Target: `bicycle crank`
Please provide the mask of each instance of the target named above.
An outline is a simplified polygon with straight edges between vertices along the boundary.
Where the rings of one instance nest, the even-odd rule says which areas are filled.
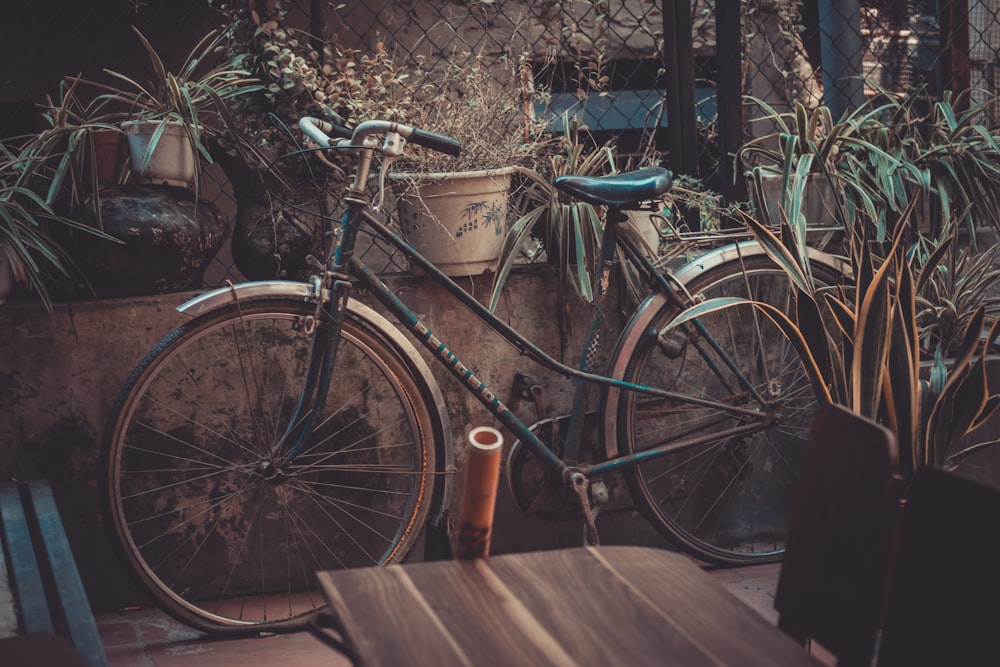
[[[508,454],[505,464],[505,476],[511,496],[518,508],[526,515],[534,515],[549,521],[577,520],[581,518],[580,505],[576,495],[559,478],[548,471],[543,462],[519,441],[515,441]],[[558,430],[558,422],[565,418],[554,418],[537,423],[530,428],[544,442],[551,442],[552,430]],[[553,450],[557,456],[561,454],[561,445],[555,443]]]

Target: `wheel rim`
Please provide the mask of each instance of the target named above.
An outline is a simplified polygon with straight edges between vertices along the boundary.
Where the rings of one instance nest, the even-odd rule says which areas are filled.
[[[687,345],[676,359],[669,359],[657,335],[649,335],[629,366],[629,379],[640,384],[651,384],[685,393],[726,399],[739,405],[773,411],[777,425],[753,434],[718,440],[646,462],[629,471],[629,481],[639,504],[651,520],[690,551],[707,560],[724,563],[775,560],[783,553],[791,502],[810,419],[818,404],[815,392],[796,355],[771,322],[751,306],[740,306],[704,318],[705,325],[717,336],[761,394],[763,406],[733,382],[728,389],[722,387]],[[735,425],[734,419],[720,419],[718,411],[667,404],[657,399],[643,399],[629,395],[624,397],[623,439],[632,452],[663,444],[666,434],[673,438],[685,432],[701,435]],[[706,276],[699,291],[709,298],[721,294],[709,288],[722,280],[740,288],[753,287],[757,298],[787,308],[791,292],[786,276],[771,265],[756,263],[748,268],[749,278],[722,275],[717,282]],[[650,331],[659,332],[672,315],[664,308]],[[770,282],[770,292],[757,290]]]
[[[432,455],[421,443],[422,432],[399,368],[372,347],[365,332],[346,326],[330,395],[313,436],[290,465],[282,466],[269,451],[291,414],[308,357],[308,337],[302,331],[303,313],[244,312],[238,327],[231,320],[202,328],[195,340],[156,359],[138,386],[142,397],[128,404],[120,421],[128,425],[114,447],[108,478],[113,479],[111,507],[117,532],[133,565],[147,585],[193,624],[212,627],[281,623],[311,612],[324,603],[313,576],[316,571],[397,562],[405,556],[426,513]]]

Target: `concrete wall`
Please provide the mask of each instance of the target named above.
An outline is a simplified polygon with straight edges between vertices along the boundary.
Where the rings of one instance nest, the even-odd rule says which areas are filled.
[[[60,304],[52,316],[36,303],[0,304],[0,478],[50,479],[90,598],[95,609],[104,610],[147,603],[121,566],[105,533],[99,512],[98,461],[102,427],[118,390],[135,364],[161,337],[185,318],[173,308],[192,294],[185,293]],[[573,384],[537,367],[475,321],[471,327],[449,303],[442,290],[417,278],[399,278],[392,281],[400,294],[481,378],[507,401],[514,374],[525,371],[540,383],[549,416],[567,412]],[[565,348],[570,364],[587,320],[583,309],[573,310],[574,329],[561,333],[555,315],[552,266],[529,268],[512,276],[499,312],[509,324],[527,334],[557,358]],[[501,481],[492,553],[576,546],[583,541],[580,521],[550,522],[520,514]],[[602,542],[670,546],[633,511],[620,478],[607,478],[613,499],[597,519]],[[493,424],[485,410],[451,378],[432,365],[444,392],[452,424],[456,461],[464,460],[465,435],[475,426]],[[964,464],[960,473],[996,487],[1000,478],[1000,448],[992,447]],[[1000,417],[976,434],[978,440],[994,440],[1000,432]],[[480,299],[488,297],[489,280],[482,277],[469,286]],[[536,421],[534,406],[524,403],[517,412],[528,424]],[[607,334],[612,334],[621,323],[620,312],[607,312]],[[457,512],[463,480],[460,464],[451,509]],[[1000,391],[1000,366],[993,364],[990,373],[993,392]]]
[[[100,610],[145,603],[121,567],[105,534],[99,513],[98,466],[100,434],[119,387],[148,349],[184,318],[173,309],[190,294],[166,295],[59,304],[52,316],[36,303],[10,303],[0,306],[0,475],[5,479],[50,478],[92,604]],[[448,304],[444,292],[414,277],[394,281],[401,295],[484,381],[506,400],[516,371],[524,371],[540,381],[549,415],[566,412],[573,384],[544,372],[480,325],[470,326]],[[500,311],[507,322],[532,337],[549,353],[560,357],[561,336],[557,322],[551,267],[537,267],[512,276]],[[577,521],[554,523],[523,516],[501,488],[493,553],[571,546],[582,542],[582,525]],[[602,541],[666,545],[627,505],[620,481],[608,479],[615,499],[598,520]],[[493,423],[486,411],[451,378],[437,372],[450,412],[457,461],[462,461],[465,434],[475,426]],[[575,327],[567,336],[566,350],[576,350],[587,320],[585,312],[573,311]],[[479,298],[487,299],[490,279],[482,277],[469,286]],[[518,413],[529,423],[536,422],[534,406],[527,404]],[[457,511],[462,471],[456,477],[452,509]],[[609,330],[619,318],[609,312]]]

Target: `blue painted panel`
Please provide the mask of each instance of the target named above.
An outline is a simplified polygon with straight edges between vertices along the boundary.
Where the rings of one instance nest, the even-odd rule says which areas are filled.
[[[536,105],[535,112],[547,119],[548,130],[560,133],[564,127],[564,119],[575,115],[592,130],[603,130],[618,131],[630,129],[639,129],[652,125],[659,114],[663,92],[659,90],[619,90],[606,93],[590,93],[585,99],[581,99],[574,93],[553,93],[548,108],[543,104]],[[695,90],[696,113],[702,122],[710,122],[716,116],[717,108],[714,88],[700,87]],[[668,127],[665,110],[660,120],[660,127]]]

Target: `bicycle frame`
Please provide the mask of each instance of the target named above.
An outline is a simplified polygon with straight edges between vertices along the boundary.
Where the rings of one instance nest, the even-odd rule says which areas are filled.
[[[591,327],[585,340],[579,368],[573,368],[557,360],[494,315],[475,298],[369,212],[369,197],[363,192],[375,149],[372,145],[347,147],[358,155],[358,170],[345,198],[346,207],[340,223],[339,243],[333,248],[323,275],[314,277],[312,286],[302,284],[296,291],[316,301],[319,324],[306,390],[295,418],[278,446],[285,451],[277,452],[285,461],[293,459],[301,443],[308,437],[314,405],[322,404],[328,385],[352,279],[375,297],[419,343],[523,444],[565,483],[585,490],[589,479],[678,450],[719,439],[721,435],[735,436],[761,430],[767,417],[758,411],[722,402],[631,383],[597,373],[587,365],[588,352],[595,344],[600,311],[595,305]],[[455,352],[354,253],[358,231],[364,226],[396,249],[484,324],[540,366],[578,382],[568,433],[580,434],[588,388],[597,385],[709,408],[746,418],[739,426],[707,435],[688,433],[648,450],[622,455],[615,443],[605,443],[605,460],[577,465],[578,441],[571,434],[561,458],[543,442]],[[692,305],[679,281],[675,288],[627,238],[618,236],[618,223],[625,217],[614,209],[608,215],[602,240],[602,255],[597,269],[598,303],[605,298],[617,247],[636,263],[656,295],[672,300],[680,310]],[[709,349],[696,345],[699,353],[734,372],[743,389],[760,398],[750,382],[696,320],[691,323]],[[234,288],[224,288],[198,299],[198,307],[186,304],[179,310],[206,310],[213,299],[231,301]],[[295,444],[287,445],[294,434]],[[315,387],[316,397],[308,396]]]
[[[443,340],[404,303],[392,291],[362,260],[348,253],[347,268],[381,304],[443,365],[517,438],[565,480],[573,469],[590,478],[664,454],[679,447],[686,447],[696,443],[699,439],[692,439],[583,466],[572,466],[566,463],[577,453],[571,449],[561,459],[529,430],[528,426],[507,407],[493,389],[480,380]],[[438,269],[405,241],[365,211],[361,216],[379,236],[401,252],[480,320],[536,363],[563,376],[592,384],[610,386],[629,391],[716,408],[731,413],[741,413],[753,419],[760,419],[760,414],[756,411],[618,380],[585,370],[575,369],[555,359],[497,317],[465,290]],[[604,241],[618,241],[614,224],[606,225]],[[584,344],[583,360],[594,336],[593,326]],[[743,429],[733,429],[733,435],[758,429],[760,425],[752,424]],[[582,413],[571,414],[571,423],[582,418]],[[606,281],[597,280],[600,289],[606,290]],[[611,270],[602,263],[598,273]],[[667,282],[657,273],[659,283],[665,286]],[[676,299],[676,293],[670,289],[669,296]],[[719,433],[704,439],[719,438]],[[600,318],[596,311],[593,318]]]

